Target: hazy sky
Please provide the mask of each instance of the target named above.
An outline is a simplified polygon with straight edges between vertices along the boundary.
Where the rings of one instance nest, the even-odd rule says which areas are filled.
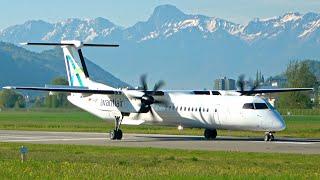
[[[184,12],[191,14],[201,14],[223,18],[238,23],[245,23],[249,20],[256,17],[263,18],[277,16],[287,12],[299,12],[303,13],[311,11],[320,13],[320,0],[50,0],[1,0],[0,15],[0,29],[16,24],[20,24],[28,20],[41,19],[51,22],[55,22],[59,20],[74,17],[87,18],[104,17],[119,25],[127,27],[132,25],[138,21],[146,20],[150,15],[155,7],[162,4],[170,4],[175,5]]]

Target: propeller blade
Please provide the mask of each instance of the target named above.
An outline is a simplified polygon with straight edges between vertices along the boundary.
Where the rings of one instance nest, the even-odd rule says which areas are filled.
[[[155,100],[154,104],[161,104],[167,106],[169,106],[169,103],[165,100]]]
[[[259,87],[259,83],[256,81],[255,80],[254,85],[251,89],[252,92],[255,92],[253,91]]]
[[[138,112],[136,116],[137,120],[138,118],[139,120],[141,113]]]
[[[145,73],[144,75],[141,76],[140,79],[141,84],[143,89],[143,91],[147,91],[148,89],[147,83],[146,80],[147,77]]]
[[[237,84],[240,89],[241,92],[245,91],[244,90],[245,83],[244,80],[245,76],[243,74],[241,75],[240,75],[238,79]]]
[[[154,118],[155,116],[154,112],[150,106],[150,110],[149,111],[152,117]]]
[[[153,90],[154,92],[157,91],[165,85],[165,82],[161,80],[157,83],[156,83]]]

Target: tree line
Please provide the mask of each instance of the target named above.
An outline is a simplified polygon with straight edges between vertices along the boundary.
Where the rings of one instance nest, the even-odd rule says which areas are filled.
[[[50,108],[69,108],[74,106],[67,100],[67,97],[68,93],[56,93],[52,94],[48,93],[44,96],[37,96],[30,99],[20,93],[17,92],[13,90],[9,90],[5,89],[0,92],[0,108],[26,108],[29,103],[31,107],[35,107],[39,108],[43,107]],[[62,77],[58,77],[54,79],[53,79],[51,83],[53,85],[68,85],[68,81],[64,78]]]
[[[276,104],[277,108],[296,109],[306,109],[315,108],[319,107],[318,90],[319,83],[314,73],[312,73],[309,64],[305,61],[291,61],[288,66],[284,74],[287,79],[286,87],[291,88],[314,88],[314,91],[304,92],[295,92],[283,93],[279,94],[278,99]]]

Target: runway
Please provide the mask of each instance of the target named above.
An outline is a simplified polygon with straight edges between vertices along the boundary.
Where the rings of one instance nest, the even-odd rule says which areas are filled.
[[[0,142],[18,142],[23,144],[27,143],[46,144],[66,144],[87,145],[108,146],[131,147],[149,147],[175,149],[198,150],[221,151],[230,151],[253,152],[265,152],[288,153],[311,154],[320,154],[320,139],[309,139],[287,138],[276,137],[275,142],[264,142],[263,137],[259,138],[235,137],[224,137],[218,136],[216,140],[206,140],[201,136],[171,135],[147,134],[129,134],[125,133],[123,139],[114,141],[109,140],[107,133],[60,132],[29,131],[22,131],[0,130]]]

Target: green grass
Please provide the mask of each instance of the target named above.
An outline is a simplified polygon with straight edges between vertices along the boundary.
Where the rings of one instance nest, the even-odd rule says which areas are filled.
[[[21,111],[23,110],[15,111],[4,111],[0,112],[0,129],[5,130],[23,130],[56,131],[67,131],[90,132],[106,132],[113,129],[113,122],[106,122],[94,116],[82,111],[76,110],[63,110],[41,109],[43,110]],[[284,131],[277,133],[277,136],[319,138],[320,136],[320,115],[311,115],[299,116],[295,115],[293,116],[284,116],[288,128]],[[143,133],[166,134],[179,134],[202,135],[204,130],[195,128],[194,129],[186,128],[182,131],[178,131],[176,127],[168,127],[144,125],[138,126],[129,126],[123,125],[122,128],[125,133]],[[263,132],[237,131],[232,131],[222,130],[217,132],[219,135],[240,136],[263,136]]]
[[[20,162],[18,150],[21,144],[11,143],[0,143],[0,178],[3,179],[187,179],[214,179],[212,178],[226,179],[320,179],[320,155],[279,154],[265,153],[223,152],[194,151],[182,150],[173,150],[150,148],[130,148],[108,147],[102,147],[71,145],[45,145],[27,144],[29,151],[27,159],[24,163]]]

